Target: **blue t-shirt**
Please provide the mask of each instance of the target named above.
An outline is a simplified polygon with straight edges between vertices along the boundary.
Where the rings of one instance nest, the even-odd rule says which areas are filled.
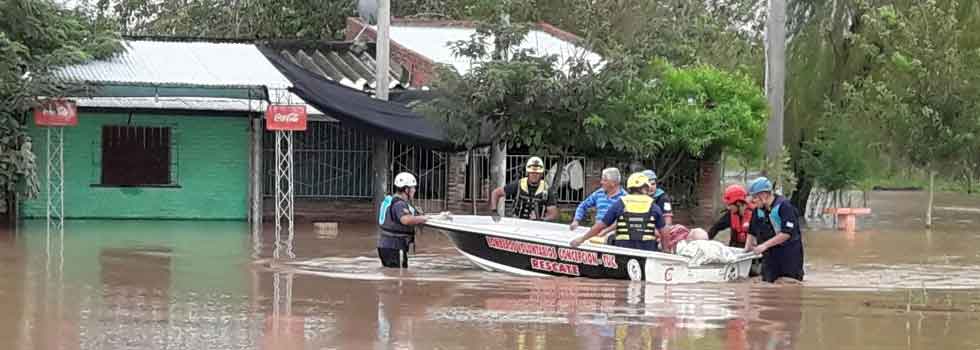
[[[616,222],[620,216],[622,216],[625,211],[625,205],[622,200],[618,200],[610,206],[603,217],[601,218],[601,222],[608,226]],[[664,229],[665,223],[661,209],[656,205],[651,205],[649,211],[649,215],[654,218],[654,223],[657,230]]]
[[[579,221],[583,220],[590,208],[595,207],[596,209],[596,218],[601,219],[605,214],[609,207],[615,203],[619,202],[619,199],[627,194],[621,187],[618,192],[612,196],[608,196],[606,192],[601,188],[600,188],[587,197],[583,202],[579,204],[575,212],[574,220]]]

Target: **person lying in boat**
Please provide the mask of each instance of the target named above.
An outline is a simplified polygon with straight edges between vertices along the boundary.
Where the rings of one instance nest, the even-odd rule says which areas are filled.
[[[627,180],[628,195],[622,197],[610,207],[603,217],[584,235],[575,239],[569,244],[573,247],[577,247],[594,236],[598,235],[608,226],[616,224],[616,230],[608,239],[607,244],[628,248],[658,251],[658,239],[665,224],[662,212],[649,194],[649,179],[641,173],[633,173]]]
[[[749,231],[755,238],[760,243],[753,248],[754,252],[763,256],[762,275],[763,281],[773,283],[783,279],[802,281],[804,277],[804,250],[798,210],[785,197],[774,194],[772,182],[764,176],[753,181],[749,187],[749,193],[756,208],[755,214],[752,218]]]
[[[392,195],[386,196],[379,208],[378,220],[379,228],[379,237],[377,245],[379,257],[383,266],[391,268],[408,268],[408,254],[410,246],[414,244],[415,234],[415,226],[423,224],[428,220],[423,214],[409,203],[414,199],[417,188],[417,181],[413,174],[403,172],[396,175],[394,182],[396,192]]]
[[[579,225],[581,220],[584,220],[588,212],[592,207],[596,208],[596,220],[601,219],[605,214],[610,206],[619,201],[621,197],[627,195],[626,191],[621,187],[621,176],[620,171],[616,168],[607,168],[602,171],[600,181],[600,188],[587,197],[584,201],[579,204],[575,212],[573,220],[569,227],[573,232]]]
[[[678,225],[670,225],[667,229],[662,231],[660,238],[660,250],[667,253],[674,253],[678,242],[683,241],[708,240],[708,233],[704,230],[700,228],[689,229],[686,226],[677,224]]]
[[[724,190],[723,200],[727,206],[727,210],[707,232],[709,239],[714,239],[720,231],[726,230],[730,230],[729,246],[749,250],[753,248],[754,244],[754,240],[749,233],[749,229],[754,207],[748,203],[747,196],[747,192],[743,186],[736,184],[728,187]]]
[[[664,189],[658,187],[657,182],[657,175],[652,169],[643,170],[643,174],[648,177],[649,181],[650,189],[649,189],[651,197],[653,197],[657,206],[660,207],[663,213],[666,225],[671,227],[673,214],[670,196],[666,193]]]
[[[510,183],[505,186],[493,190],[490,196],[490,209],[495,212],[500,198],[505,197],[514,199],[513,216],[522,219],[552,221],[556,219],[559,213],[554,198],[550,195],[548,183],[543,179],[545,166],[540,157],[530,157],[526,164],[526,177]]]

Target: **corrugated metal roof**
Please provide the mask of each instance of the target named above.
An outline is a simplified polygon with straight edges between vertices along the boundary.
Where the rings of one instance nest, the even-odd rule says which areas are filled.
[[[124,51],[111,58],[63,68],[57,73],[61,78],[71,81],[94,83],[193,86],[200,87],[263,86],[269,89],[269,100],[275,103],[306,103],[301,98],[286,91],[292,83],[275,68],[254,44],[192,41],[123,40]],[[241,103],[228,101],[234,99],[208,98],[188,96],[175,99],[132,97],[101,98],[98,107],[141,108],[164,108],[171,105],[175,108],[198,107],[204,110],[220,110],[243,111],[248,110],[247,99]],[[319,111],[307,104],[308,114],[323,115]],[[88,99],[91,104],[95,99]],[[146,105],[152,101],[152,106]]]
[[[263,56],[253,44],[235,43],[193,42],[137,40],[123,40],[124,51],[109,59],[64,68],[58,73],[62,78],[75,81],[92,82],[177,84],[225,86],[266,86],[272,88],[285,88],[290,86],[290,82]]]
[[[438,63],[451,64],[463,75],[474,65],[470,59],[455,56],[448,43],[459,41],[468,41],[476,32],[475,27],[408,25],[394,25],[390,28],[391,40]],[[558,63],[564,65],[570,58],[579,57],[585,58],[594,65],[601,65],[602,60],[601,56],[574,43],[562,39],[542,30],[535,29],[529,31],[524,41],[519,45],[519,49],[533,49],[538,55],[556,55],[559,59]],[[492,52],[493,42],[487,42],[488,52]]]
[[[365,85],[374,86],[376,79],[376,63],[370,48],[362,44],[356,44],[348,42],[275,42],[268,45],[275,50],[283,57],[321,76],[358,90],[363,90]],[[389,73],[392,88],[400,83],[403,87],[408,87],[406,69],[393,63]]]

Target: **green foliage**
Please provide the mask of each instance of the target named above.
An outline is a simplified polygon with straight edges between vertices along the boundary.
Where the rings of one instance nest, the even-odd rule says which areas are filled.
[[[804,150],[802,164],[808,168],[808,174],[812,176],[816,185],[829,192],[834,192],[847,189],[859,184],[867,176],[863,149],[868,149],[866,140],[861,133],[850,124],[844,114],[838,112],[834,106],[829,106],[824,118],[821,122],[822,126],[813,139],[808,140]]]
[[[841,110],[853,120],[871,120],[880,127],[876,130],[885,148],[915,166],[937,170],[956,166],[977,148],[980,131],[980,102],[976,98],[980,93],[980,51],[961,46],[963,30],[957,21],[958,4],[954,1],[939,3],[935,1],[923,1],[904,9],[890,5],[868,10],[863,19],[867,24],[868,31],[857,38],[857,42],[874,65],[868,76],[845,85],[846,97],[842,102]]]
[[[658,59],[649,64],[636,78],[628,81],[625,93],[612,99],[612,110],[602,130],[592,130],[596,132],[606,132],[614,138],[608,144],[611,148],[642,158],[656,157],[658,170],[666,177],[681,159],[691,156],[702,157],[709,148],[724,149],[734,155],[749,157],[760,154],[767,116],[767,106],[760,87],[744,74],[726,72],[707,65],[699,65],[688,68],[675,67],[664,60]]]
[[[604,101],[603,97],[612,89],[612,80],[608,74],[597,74],[585,60],[572,59],[560,66],[555,56],[539,56],[531,51],[514,49],[524,38],[528,29],[527,25],[510,23],[506,15],[512,9],[504,2],[480,24],[476,33],[470,40],[452,43],[456,54],[474,60],[475,66],[464,75],[449,67],[441,67],[432,86],[438,97],[417,107],[419,111],[447,125],[450,135],[462,145],[472,146],[481,140],[497,140],[513,145],[526,146],[537,152],[548,154],[561,154],[593,145],[581,133],[587,120],[595,122],[593,113]]]
[[[37,96],[60,96],[66,87],[51,78],[51,71],[56,67],[107,57],[120,49],[117,35],[107,29],[106,23],[95,20],[84,12],[60,8],[49,0],[7,0],[0,3],[0,42],[0,211],[6,212],[7,195],[19,191],[28,198],[37,194],[36,166],[30,137],[26,134],[26,125],[29,121],[28,113],[37,103]]]
[[[762,171],[773,183],[774,188],[776,192],[788,197],[792,196],[797,187],[798,181],[793,171],[791,154],[788,149],[784,147],[780,153],[778,159],[770,159],[764,162]]]

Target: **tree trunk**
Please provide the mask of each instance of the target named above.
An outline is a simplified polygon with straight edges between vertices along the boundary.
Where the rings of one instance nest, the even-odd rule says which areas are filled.
[[[935,178],[936,172],[930,169],[929,174],[929,197],[927,210],[926,217],[926,227],[928,228],[932,226],[932,216],[934,201],[934,192]]]
[[[494,141],[491,147],[491,181],[493,185],[493,188],[503,187],[506,183],[506,152],[507,152],[505,143],[500,141]],[[498,215],[503,216],[505,212],[506,200],[505,198],[501,198],[497,205]]]
[[[801,174],[796,174],[800,180],[797,184],[797,188],[791,200],[792,204],[798,209],[800,213],[806,213],[808,202],[813,189],[813,183],[807,178],[803,176],[798,176]],[[800,220],[806,221],[805,216]]]

